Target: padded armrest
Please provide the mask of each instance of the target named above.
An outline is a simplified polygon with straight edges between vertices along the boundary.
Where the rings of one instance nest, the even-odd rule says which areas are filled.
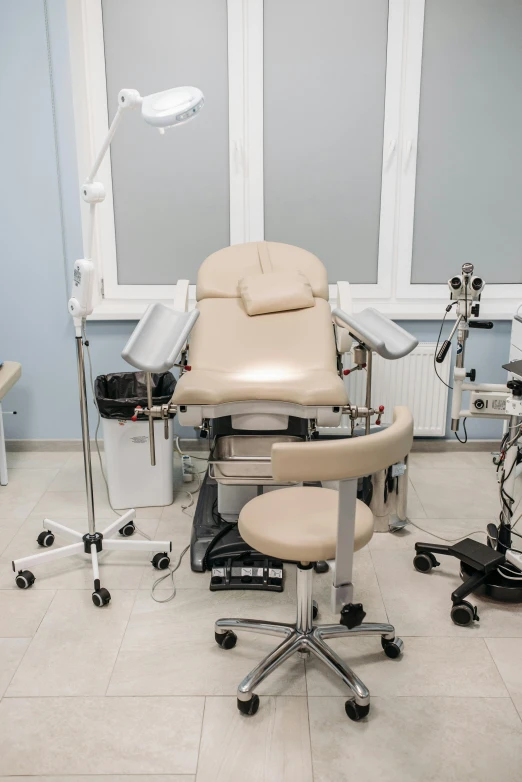
[[[347,326],[353,336],[384,358],[391,360],[402,358],[407,355],[418,345],[418,339],[373,308],[368,308],[355,315],[350,315],[337,307],[333,312],[333,316]]]
[[[175,363],[186,342],[191,330],[200,314],[198,309],[187,312],[180,312],[158,302],[149,306],[133,332],[121,355],[130,364],[140,370],[154,372],[164,372],[169,370]]]

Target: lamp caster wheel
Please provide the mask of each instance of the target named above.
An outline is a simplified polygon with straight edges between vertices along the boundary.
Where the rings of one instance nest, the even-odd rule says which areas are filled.
[[[425,573],[429,573],[435,567],[439,566],[440,564],[436,559],[434,555],[430,553],[420,553],[415,555],[413,562],[414,568],[419,572]]]
[[[224,633],[215,632],[215,639],[217,644],[222,648],[227,650],[236,646],[237,640],[237,636],[233,631],[229,630]]]
[[[93,604],[97,607],[101,607],[108,604],[111,600],[111,596],[108,590],[102,587],[92,593],[92,598]]]
[[[37,538],[37,543],[42,547],[50,547],[54,543],[55,537],[52,532],[47,530],[40,533]]]
[[[391,640],[388,640],[383,637],[382,636],[381,641],[382,647],[386,655],[391,659],[395,659],[399,657],[402,653],[404,645],[402,639],[397,637]]]
[[[464,601],[460,603],[454,604],[451,610],[451,617],[454,623],[459,626],[467,626],[473,623],[473,621],[479,621],[479,617],[477,612],[477,608],[473,606],[467,601]]]
[[[320,574],[328,572],[329,568],[328,562],[326,561],[319,561],[314,564],[314,569],[316,573]]]
[[[23,571],[19,571],[15,579],[16,585],[21,589],[27,589],[31,587],[35,581],[35,577],[32,572],[25,570]]]
[[[314,620],[317,619],[319,612],[318,604],[316,600],[313,600],[312,607],[312,617]]]
[[[133,522],[128,522],[128,523],[123,526],[123,527],[119,529],[119,534],[123,536],[124,537],[128,537],[132,536],[135,532],[136,531],[135,526]]]
[[[243,715],[248,716],[252,716],[256,714],[259,708],[259,697],[257,694],[253,694],[249,701],[245,701],[237,700],[237,705],[238,709]]]
[[[370,708],[370,704],[362,706],[357,704],[354,700],[348,700],[345,704],[345,710],[348,717],[353,721],[359,721],[363,719],[368,715]]]
[[[152,565],[158,570],[163,570],[168,568],[170,564],[170,559],[167,553],[159,553],[154,555],[153,559],[151,561]]]

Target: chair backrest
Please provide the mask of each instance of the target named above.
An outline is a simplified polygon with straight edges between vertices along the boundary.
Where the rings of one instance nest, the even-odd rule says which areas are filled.
[[[389,427],[381,432],[364,436],[334,440],[314,441],[303,443],[276,443],[272,448],[271,455],[273,476],[276,480],[287,481],[303,481],[342,480],[366,476],[385,468],[404,458],[410,451],[413,440],[413,419],[408,407],[398,406],[394,408],[393,422]]]
[[[208,298],[235,298],[239,296],[238,283],[241,278],[249,275],[262,274],[267,271],[301,271],[310,283],[314,297],[328,300],[329,296],[328,279],[325,267],[315,255],[299,247],[277,242],[250,242],[224,248],[207,257],[200,266],[197,279],[196,293],[198,302]]]

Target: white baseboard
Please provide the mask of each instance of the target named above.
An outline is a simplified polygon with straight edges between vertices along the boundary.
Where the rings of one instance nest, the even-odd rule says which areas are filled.
[[[461,443],[455,439],[423,438],[414,440],[412,452],[431,452],[478,451],[489,452],[498,450],[499,440],[487,440],[471,439],[465,444]],[[19,452],[26,451],[55,451],[78,452],[82,450],[82,441],[78,439],[33,439],[15,440],[6,440],[6,450]],[[180,438],[179,442],[181,450],[192,451],[208,451],[209,445],[208,440],[200,438]],[[103,439],[98,439],[100,450],[103,451]],[[95,450],[95,442],[91,439],[91,449]]]

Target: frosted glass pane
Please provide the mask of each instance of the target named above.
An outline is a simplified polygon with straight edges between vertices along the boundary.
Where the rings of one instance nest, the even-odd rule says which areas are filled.
[[[522,283],[522,1],[512,0],[426,0],[420,110],[412,278],[413,283],[440,283],[459,271],[463,262],[474,262],[478,274],[491,283]]]
[[[229,244],[228,88],[226,0],[102,0],[109,113],[111,119],[117,107],[117,94],[122,87],[137,88],[142,96],[178,85],[193,84],[204,91],[206,102],[202,114],[188,124],[169,130],[162,136],[142,120],[137,110],[125,116],[111,147],[119,284],[174,284],[177,278],[187,278],[194,282],[199,265],[207,255]]]
[[[269,240],[287,242],[301,246],[317,254],[327,266],[330,280],[344,279],[357,283],[373,283],[377,281],[388,8],[388,0],[327,0],[264,0],[264,103],[265,237]]]

